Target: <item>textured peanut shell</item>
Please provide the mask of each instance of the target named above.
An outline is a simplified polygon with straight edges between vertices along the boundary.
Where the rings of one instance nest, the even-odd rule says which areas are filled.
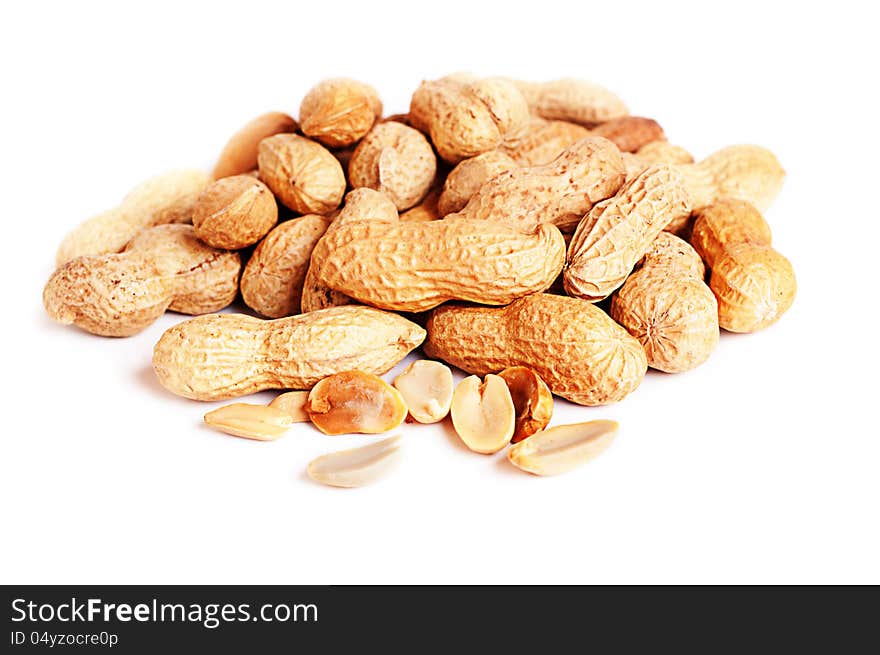
[[[420,132],[403,124],[391,121],[377,125],[360,141],[351,158],[348,168],[350,184],[354,187],[367,187],[384,193],[392,200],[399,211],[411,208],[424,198],[434,181],[437,169],[436,157],[430,144]]]
[[[500,308],[448,305],[434,309],[427,324],[428,336],[423,349],[429,357],[439,359],[473,374],[483,375],[513,366],[526,366],[534,370],[555,394],[582,405],[603,405],[621,400],[639,385],[647,369],[645,353],[639,342],[601,310],[590,303],[579,299],[548,294],[533,294]]]
[[[64,324],[73,324],[93,334],[118,337],[130,336],[145,329],[167,310],[195,314],[216,311],[229,305],[236,297],[241,264],[239,254],[211,248],[197,239],[191,225],[174,224],[158,226],[144,231],[130,243],[124,253],[79,257],[69,262],[55,271],[44,288],[43,299],[47,313],[55,320]]]
[[[610,316],[642,344],[650,367],[670,373],[690,370],[706,361],[719,341],[718,307],[714,295],[701,278],[690,274],[686,269],[664,264],[649,264],[632,274],[612,298]]]
[[[442,188],[442,185],[435,184],[428,192],[425,197],[419,204],[400,214],[399,219],[405,222],[421,222],[435,220],[441,217],[438,206]]]
[[[85,221],[67,235],[60,245],[56,255],[56,265],[60,266],[76,257],[120,252],[128,242],[144,229],[157,225],[190,221],[194,204],[211,179],[207,173],[193,168],[173,171],[153,177],[131,190],[117,207]]]
[[[629,114],[628,109],[621,99],[604,87],[582,80],[566,78],[541,83],[520,81],[514,81],[517,87],[526,99],[531,112],[545,119],[569,121],[590,127]]]
[[[344,207],[312,250],[306,275],[303,284],[301,303],[301,311],[304,313],[353,303],[352,299],[340,292],[333,290],[323,283],[319,274],[324,264],[324,258],[321,253],[327,251],[317,248],[321,241],[334,231],[352,222],[365,221],[397,222],[398,215],[395,205],[385,194],[371,189],[359,188],[348,193]]]
[[[500,150],[509,156],[520,166],[537,166],[547,164],[553,161],[567,148],[579,140],[591,135],[590,130],[580,125],[564,121],[550,121],[537,117],[532,117],[523,133],[517,139],[501,145]]]
[[[407,407],[403,398],[398,391],[376,375],[357,370],[337,373],[322,379],[311,389],[306,406],[311,422],[323,433],[333,435],[353,433],[374,434],[386,432],[400,425],[407,415]]]
[[[734,332],[752,332],[768,327],[777,321],[792,305],[797,287],[795,276],[790,262],[771,247],[742,243],[728,247],[723,257],[715,263],[710,276],[710,286],[718,301],[719,323],[722,328]]]
[[[732,198],[744,200],[752,204],[762,212],[767,210],[780,191],[785,177],[785,172],[776,157],[767,149],[754,145],[737,145],[724,148],[695,164],[683,164],[678,167],[684,178],[694,208],[698,209],[723,198]]]
[[[654,119],[632,116],[622,116],[610,120],[599,125],[589,132],[594,136],[601,136],[610,140],[623,152],[629,152],[634,153],[647,144],[665,139],[665,135],[661,126]]]
[[[635,154],[646,166],[653,164],[686,164],[694,162],[694,158],[687,150],[680,146],[672,144],[665,140],[657,140],[645,144],[638,149]]]
[[[428,223],[363,221],[350,223],[328,231],[315,248],[312,259],[323,263],[317,271],[319,281],[325,286],[366,304],[385,309],[414,312],[428,310],[448,300],[458,299],[494,305],[506,304],[522,296],[547,289],[561,269],[566,248],[561,233],[553,225],[543,224],[529,235],[514,227],[482,221],[445,219]]]
[[[335,78],[322,81],[311,89],[302,100],[300,108],[300,118],[302,133],[330,147],[345,147],[353,144],[366,135],[382,113],[382,104],[377,91],[373,87],[355,80],[343,78]]]
[[[287,114],[280,112],[269,112],[252,119],[231,137],[223,149],[215,165],[212,176],[215,179],[245,174],[257,168],[258,148],[260,141],[271,136],[282,133],[294,133],[298,128],[296,121]]]
[[[770,227],[756,208],[746,201],[731,199],[722,199],[695,211],[695,219],[690,241],[709,269],[724,255],[726,248],[741,243],[749,243],[765,246],[771,246],[772,238]]]
[[[449,162],[455,163],[501,146],[506,142],[513,140],[525,129],[529,120],[529,111],[524,98],[514,85],[509,82],[498,78],[474,79],[467,76],[449,76],[438,80],[423,82],[412,96],[409,115],[411,126],[429,135],[440,157]]]
[[[613,195],[624,182],[625,170],[619,151],[612,143],[600,137],[588,137],[570,146],[555,160],[548,165],[509,170],[496,176],[483,185],[463,209],[449,217],[473,219],[518,225],[522,230],[530,230],[540,223],[552,223],[564,231],[572,231],[584,215],[596,203]]]
[[[258,160],[260,178],[284,205],[297,212],[304,214],[310,213],[327,214],[336,208],[341,202],[346,186],[345,176],[340,162],[325,148],[312,140],[294,134],[279,134],[260,141]]]
[[[309,214],[283,222],[273,229],[257,246],[241,276],[241,291],[244,302],[252,309],[262,315],[271,318],[279,318],[299,313],[304,283],[314,246],[324,233],[330,223],[329,217]]]
[[[238,175],[219,179],[214,182],[203,191],[195,205],[192,218],[196,234],[202,241],[216,248],[239,249],[255,244],[267,234],[278,221],[278,210],[275,198],[267,186],[257,179],[247,175]]]
[[[654,240],[638,264],[641,267],[668,267],[682,271],[682,273],[702,280],[705,276],[705,267],[702,259],[695,249],[685,241],[669,232],[662,231]]]
[[[395,314],[359,306],[345,306],[270,321],[237,314],[219,314],[200,317],[178,324],[165,332],[154,349],[153,366],[160,382],[169,392],[196,400],[215,400],[233,398],[268,389],[309,389],[323,378],[343,371],[356,369],[377,374],[386,373],[424,340],[425,332],[421,327]]]
[[[493,150],[463,161],[456,165],[446,178],[437,203],[437,211],[442,216],[457,212],[464,208],[472,196],[487,182],[501,173],[517,168],[518,164],[509,156],[500,150]]]
[[[655,166],[649,168],[622,188],[614,197],[594,207],[580,223],[569,245],[564,276],[565,289],[571,295],[591,301],[601,301],[620,286],[657,236],[672,219],[690,213],[687,194],[680,175],[670,166]]]

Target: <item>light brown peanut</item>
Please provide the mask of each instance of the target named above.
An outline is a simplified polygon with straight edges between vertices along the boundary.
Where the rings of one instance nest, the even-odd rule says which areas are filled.
[[[454,299],[497,305],[508,303],[527,294],[542,291],[550,286],[561,269],[565,252],[563,236],[552,224],[542,224],[529,234],[515,227],[494,222],[447,218],[443,220],[417,223],[407,222],[356,221],[330,229],[315,247],[311,262],[322,262],[316,273],[318,281],[326,287],[362,302],[379,308],[415,312],[427,310]]]
[[[298,125],[293,118],[283,112],[269,112],[251,120],[232,136],[223,149],[213,170],[212,177],[216,179],[249,173],[257,168],[258,148],[260,141],[271,136],[282,133],[292,133],[297,131]]]
[[[510,392],[504,380],[495,375],[489,374],[483,381],[475,375],[466,378],[460,382],[453,393],[450,413],[455,431],[469,449],[480,454],[492,454],[506,447],[514,434],[516,415]]]
[[[321,251],[316,254],[317,246],[330,233],[352,222],[365,221],[396,222],[398,218],[398,213],[394,204],[385,194],[371,189],[361,188],[348,193],[344,207],[312,250],[302,291],[301,308],[302,313],[353,303],[352,299],[340,292],[334,291],[321,281],[320,271],[324,265],[324,257]]]
[[[438,206],[442,185],[435,183],[420,203],[399,215],[400,220],[406,222],[421,222],[435,220],[441,217]]]
[[[187,222],[191,220],[193,207],[198,197],[210,182],[210,176],[203,171],[191,169],[173,171],[151,178],[129,192],[118,206],[83,222],[67,235],[59,246],[56,256],[56,265],[60,266],[78,257],[89,255],[119,253],[131,239],[144,229],[161,224]]]
[[[768,327],[777,321],[792,305],[797,287],[795,276],[791,264],[786,258],[770,247],[748,243],[740,243],[726,248],[722,257],[713,264],[709,284],[718,301],[719,323],[723,329],[734,332],[752,332]]]
[[[312,423],[323,433],[333,435],[352,433],[374,434],[386,432],[400,425],[407,415],[407,406],[399,391],[377,376],[357,370],[339,372],[323,379],[311,389],[306,406],[306,410]]]
[[[518,167],[517,163],[510,157],[500,150],[493,150],[463,161],[456,165],[446,178],[437,203],[437,210],[440,215],[444,216],[461,210],[465,207],[472,196],[487,182],[499,174]]]
[[[256,247],[242,274],[240,286],[243,300],[252,309],[262,315],[271,318],[280,318],[299,313],[305,280],[314,246],[325,232],[330,222],[330,218],[314,214],[308,214],[284,222],[273,229]]]
[[[238,397],[266,389],[310,389],[323,378],[342,371],[355,369],[377,374],[386,373],[424,340],[425,332],[421,327],[395,314],[359,306],[347,306],[328,309],[298,316],[268,321],[238,314],[223,314],[204,316],[178,324],[165,332],[154,349],[153,366],[161,384],[170,392],[196,400],[215,400]]]
[[[255,244],[267,234],[278,221],[278,208],[273,194],[262,182],[248,175],[238,175],[219,179],[212,183],[202,193],[194,206],[192,220],[196,234],[202,241],[216,248],[239,249]]]
[[[520,166],[538,166],[547,164],[553,161],[567,148],[578,141],[591,135],[590,130],[578,124],[555,120],[551,121],[536,117],[532,117],[524,130],[516,139],[502,145],[499,150],[508,155]]]
[[[263,441],[272,441],[284,435],[293,422],[292,417],[280,410],[270,406],[241,403],[233,403],[204,414],[204,422],[213,428],[230,435]]]
[[[552,223],[564,231],[572,231],[587,211],[596,203],[613,195],[624,182],[625,170],[620,153],[612,143],[601,137],[587,137],[569,147],[555,160],[548,165],[509,170],[496,176],[484,184],[461,211],[449,216],[518,225],[522,230],[530,230],[540,223]]]
[[[703,280],[703,265],[695,251],[684,241],[667,232],[662,232],[656,239],[660,244],[655,244],[643,260],[641,268],[632,274],[612,297],[611,316],[643,345],[649,366],[655,369],[671,373],[691,370],[706,361],[717,345],[719,338],[718,305],[712,292]]]
[[[595,206],[581,221],[569,245],[564,276],[565,289],[570,295],[594,302],[604,299],[620,286],[660,232],[675,218],[690,213],[687,194],[681,176],[671,166],[652,166],[622,187],[614,197]]]
[[[428,360],[415,360],[393,381],[394,387],[400,392],[406,403],[413,420],[424,424],[440,422],[449,413],[454,387],[453,377],[449,368],[444,363]]]
[[[375,443],[360,447],[331,453],[319,457],[310,462],[307,468],[308,475],[317,482],[334,487],[353,488],[373,483],[388,474],[397,464],[400,458],[399,436],[393,436]]]
[[[645,144],[638,149],[635,153],[636,157],[644,163],[645,167],[654,164],[688,164],[694,162],[694,158],[687,150],[680,146],[672,144],[665,140],[657,140]]]
[[[780,192],[786,173],[772,152],[759,146],[751,145],[736,145],[724,148],[695,164],[684,164],[677,166],[684,178],[694,208],[698,209],[723,198],[732,198],[748,201],[761,211],[766,211]]]
[[[587,81],[567,78],[540,83],[521,81],[513,81],[526,99],[531,112],[545,119],[568,121],[588,126],[592,126],[629,114],[628,109],[621,99],[605,88]]]
[[[412,96],[409,115],[411,126],[428,134],[438,153],[444,160],[454,163],[500,147],[506,142],[515,140],[526,127],[529,120],[528,107],[522,95],[512,83],[498,78],[475,79],[467,76],[457,75],[422,83]]]
[[[217,311],[229,305],[236,297],[241,263],[239,254],[211,248],[198,240],[191,225],[159,225],[142,232],[119,254],[78,257],[56,270],[44,287],[43,300],[47,313],[55,320],[64,324],[73,324],[93,334],[120,337],[133,335],[145,329],[167,310],[190,314],[197,314]]]
[[[621,151],[634,153],[638,151],[644,146],[653,142],[663,142],[666,138],[662,127],[654,119],[632,116],[622,116],[607,121],[590,130],[591,135],[604,137],[613,142]]]
[[[553,398],[550,389],[537,373],[525,366],[515,366],[506,368],[498,374],[506,383],[510,392],[516,414],[514,433],[510,443],[517,443],[544,429],[551,419],[553,410]]]
[[[300,121],[303,134],[316,140],[329,147],[345,147],[355,143],[367,134],[382,113],[382,104],[377,91],[373,87],[355,80],[343,78],[332,78],[320,82],[309,91],[303,99],[300,108]]]
[[[409,209],[422,201],[434,182],[437,169],[436,157],[430,144],[419,131],[400,123],[391,121],[376,125],[360,142],[352,155],[348,168],[350,184],[354,187],[366,187],[385,193],[394,203],[399,211]]]
[[[500,371],[511,366],[526,366],[534,370],[547,384],[553,393],[579,404],[600,405],[619,401],[639,385],[648,367],[642,345],[599,308],[584,300],[548,294],[532,294],[501,308],[475,307],[446,305],[433,310],[427,325],[428,337],[423,349],[429,357],[442,360],[467,372],[479,375]]]
[[[529,439],[510,448],[507,453],[508,460],[519,469],[540,476],[556,475],[570,471],[594,459],[608,448],[617,434],[619,426],[616,421],[598,420],[582,423],[558,426],[536,433]]]
[[[326,214],[337,208],[342,199],[346,185],[345,176],[340,162],[325,148],[316,142],[294,134],[279,134],[260,141],[258,160],[260,178],[283,204],[294,211],[304,214],[311,213]]]
[[[731,199],[722,199],[695,211],[695,219],[690,242],[710,270],[724,254],[727,247],[742,243],[749,243],[765,246],[771,246],[772,238],[770,227],[756,208],[746,201]]]

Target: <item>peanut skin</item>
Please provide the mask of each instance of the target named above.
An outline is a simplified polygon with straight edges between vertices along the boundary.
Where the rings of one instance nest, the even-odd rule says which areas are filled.
[[[582,405],[603,405],[621,400],[639,385],[647,369],[646,356],[641,344],[600,309],[588,302],[574,298],[539,293],[527,296],[505,307],[498,308],[446,305],[433,310],[427,325],[428,337],[423,350],[430,357],[442,360],[467,372],[481,376],[513,366],[525,366],[534,370],[555,394]]]
[[[238,254],[209,247],[197,239],[192,226],[175,224],[158,226],[144,231],[128,245],[124,253],[76,258],[55,271],[44,288],[43,299],[47,313],[55,320],[64,324],[73,324],[93,334],[117,337],[131,336],[145,329],[167,310],[195,314],[217,311],[229,305],[236,297],[241,262]]]
[[[267,389],[309,389],[323,378],[344,371],[356,369],[379,375],[388,371],[424,340],[425,332],[422,328],[398,315],[360,306],[345,306],[270,321],[237,314],[217,314],[200,317],[178,324],[164,333],[154,349],[153,366],[161,384],[172,393],[195,400],[216,400],[234,398]]]

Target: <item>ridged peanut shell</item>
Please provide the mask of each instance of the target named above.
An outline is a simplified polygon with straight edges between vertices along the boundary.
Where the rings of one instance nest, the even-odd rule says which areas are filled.
[[[377,91],[369,85],[348,78],[334,78],[321,81],[309,91],[302,100],[300,108],[300,120],[302,133],[330,147],[345,147],[353,144],[366,135],[382,113],[382,104]]]
[[[571,295],[591,301],[601,301],[620,286],[660,232],[676,217],[691,213],[687,195],[680,175],[671,166],[652,166],[628,183],[612,198],[594,207],[580,223],[569,245],[564,278],[565,289]]]
[[[796,292],[797,286],[793,268],[785,257],[770,247],[743,243],[727,248],[723,257],[715,263],[710,276],[710,286],[718,301],[719,323],[722,328],[734,332],[752,332],[771,326],[792,306]]]
[[[200,317],[179,324],[166,331],[155,346],[153,357],[153,367],[162,386],[178,395],[197,400],[215,400],[233,398],[268,389],[310,389],[322,378],[344,371],[356,369],[377,374],[386,373],[424,340],[425,332],[422,328],[398,315],[360,306],[345,306],[274,320],[264,320],[239,314],[219,314]]]
[[[722,199],[697,210],[690,240],[692,245],[710,269],[725,253],[726,248],[741,243],[750,243],[763,246],[770,246],[772,242],[772,234],[769,226],[759,211],[747,201],[732,199]]]
[[[428,336],[423,349],[429,357],[440,359],[469,373],[483,375],[514,366],[525,366],[534,370],[555,394],[582,405],[603,405],[621,400],[639,385],[647,369],[645,353],[639,342],[600,309],[580,299],[548,294],[533,294],[500,308],[447,305],[433,310],[427,325]]]
[[[689,274],[686,270],[664,265],[646,266],[632,274],[612,298],[610,316],[642,344],[650,367],[670,373],[690,370],[706,361],[719,341],[718,306],[713,293],[701,278]]]
[[[645,144],[638,149],[635,154],[646,166],[653,164],[686,164],[693,163],[694,159],[690,152],[680,146],[672,144],[665,140],[657,140]]]
[[[633,116],[622,116],[603,123],[594,128],[589,132],[594,136],[601,136],[610,140],[623,152],[636,152],[647,144],[661,140],[665,140],[665,135],[661,126],[654,120],[649,118]]]
[[[459,211],[465,207],[470,199],[488,181],[500,174],[518,167],[517,163],[509,156],[500,150],[493,150],[463,161],[456,165],[446,178],[437,205],[438,213],[443,216]]]
[[[370,188],[384,193],[392,200],[399,211],[411,208],[424,198],[434,181],[437,169],[436,157],[430,144],[420,132],[400,123],[391,121],[376,125],[359,143],[352,156],[348,167],[350,184],[355,188],[362,187]]]
[[[413,312],[428,310],[448,300],[458,299],[494,305],[505,304],[525,295],[545,290],[550,286],[561,269],[565,252],[564,239],[557,228],[544,223],[529,235],[514,227],[490,222],[448,218],[440,221],[390,223],[375,221],[354,222],[329,230],[315,248],[311,259],[322,263],[316,274],[323,285],[366,304],[385,309]]]
[[[249,173],[257,168],[258,148],[260,141],[271,136],[282,133],[293,133],[298,129],[298,125],[293,118],[283,112],[268,112],[251,120],[232,136],[224,147],[219,157],[212,173],[212,177],[216,179]]]
[[[692,246],[682,239],[669,232],[663,231],[654,239],[637,266],[646,267],[669,267],[680,271],[684,274],[703,280],[705,276],[705,266],[700,256]]]
[[[260,178],[286,207],[302,214],[312,213],[326,214],[337,208],[342,199],[346,186],[345,176],[341,164],[326,148],[307,138],[292,134],[279,134],[260,141],[258,160]]]
[[[570,146],[555,160],[547,165],[515,169],[499,174],[484,184],[461,211],[449,216],[462,218],[514,224],[528,231],[540,223],[552,223],[564,231],[572,231],[584,215],[598,202],[613,195],[624,182],[625,171],[619,150],[610,142],[600,137],[588,137]]]
[[[520,166],[538,166],[547,164],[553,161],[567,148],[576,142],[591,135],[590,130],[578,124],[556,120],[550,121],[537,117],[532,117],[527,126],[526,130],[516,139],[501,146],[501,151],[508,155]]]
[[[543,118],[553,120],[563,120],[589,126],[593,126],[629,114],[628,109],[621,99],[606,88],[583,80],[566,78],[545,82],[514,81],[517,87],[526,99],[531,112]]]
[[[233,250],[247,247],[256,243],[269,232],[278,221],[278,209],[274,196],[267,186],[259,180],[247,175],[237,175],[216,180],[203,191],[194,207],[192,219],[196,234],[202,241],[214,247]]]
[[[279,318],[295,314],[300,312],[302,293],[312,251],[330,223],[329,217],[312,214],[308,214],[284,222],[273,229],[257,246],[241,276],[241,291],[244,302],[252,309],[262,315],[271,318]]]

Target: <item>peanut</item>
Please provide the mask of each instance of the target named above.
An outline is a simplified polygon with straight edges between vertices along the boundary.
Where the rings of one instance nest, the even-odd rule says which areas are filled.
[[[267,234],[278,221],[278,208],[274,197],[268,188],[260,181],[247,175],[238,175],[217,180],[207,187],[200,196],[194,207],[192,219],[196,235],[204,242],[216,248],[239,249],[255,244]]]
[[[58,268],[44,287],[43,300],[47,313],[55,320],[64,324],[73,324],[93,334],[119,337],[133,335],[145,329],[167,310],[195,314],[217,311],[230,304],[236,296],[241,263],[239,254],[215,249],[200,242],[196,237],[192,226],[175,224],[157,226],[144,231],[131,242],[123,253],[79,257]]]
[[[465,207],[472,196],[487,182],[499,174],[519,167],[510,156],[499,150],[492,150],[472,158],[466,159],[457,164],[449,174],[445,181],[437,203],[437,212],[442,216],[460,211]]]
[[[717,345],[719,338],[718,305],[712,292],[703,280],[703,265],[695,251],[684,241],[664,231],[656,239],[662,243],[655,244],[643,260],[641,268],[631,275],[612,298],[611,317],[629,331],[644,347],[649,367],[671,373],[690,370],[706,361]]]
[[[415,360],[393,381],[394,387],[400,392],[405,401],[412,419],[420,423],[426,424],[439,422],[449,414],[454,384],[452,374],[449,368],[440,362],[425,360]]]
[[[258,146],[263,139],[282,133],[292,133],[297,131],[298,125],[295,120],[288,115],[280,112],[269,112],[253,119],[232,136],[223,149],[213,170],[212,177],[218,179],[248,173],[257,168]]]
[[[517,443],[527,438],[546,427],[552,417],[553,407],[553,399],[551,391],[544,381],[532,370],[523,366],[516,366],[504,369],[497,375],[505,381],[511,394],[516,416],[514,433],[510,443]]]
[[[328,234],[352,222],[369,221],[394,222],[398,220],[398,213],[394,204],[385,194],[369,189],[362,188],[351,191],[346,197],[346,202],[344,207],[312,250],[302,291],[301,308],[303,313],[352,303],[351,298],[326,286],[320,279],[320,272],[324,264],[324,257],[319,251],[316,255],[317,246]]]
[[[554,160],[567,148],[578,141],[591,135],[590,130],[580,125],[564,121],[550,121],[537,117],[532,117],[525,129],[516,140],[504,144],[500,147],[500,151],[508,155],[520,166],[538,166],[548,164]]]
[[[241,275],[241,291],[244,302],[252,309],[264,316],[271,318],[279,318],[299,313],[304,284],[314,246],[324,233],[330,223],[329,217],[312,214],[308,214],[287,221],[277,226],[259,243]]]
[[[587,137],[569,147],[555,160],[547,165],[509,170],[496,176],[483,185],[462,210],[450,217],[487,220],[498,223],[505,222],[520,226],[523,230],[530,230],[540,223],[552,223],[564,231],[571,231],[595,203],[613,195],[624,182],[625,170],[619,151],[612,143],[600,137]]]
[[[438,207],[439,198],[441,193],[442,186],[435,183],[420,203],[399,215],[400,220],[406,222],[421,222],[435,220],[441,217]]]
[[[653,164],[687,164],[695,162],[693,156],[681,146],[674,145],[665,140],[657,140],[642,145],[635,153],[636,156],[646,167]]]
[[[611,141],[623,152],[635,153],[647,144],[665,141],[665,135],[661,126],[654,119],[632,116],[622,116],[607,121],[590,130],[591,135],[604,137]]]
[[[118,253],[142,230],[156,225],[190,221],[194,204],[211,179],[204,171],[187,169],[169,172],[150,179],[130,191],[118,206],[83,222],[66,236],[59,247],[56,256],[56,265],[60,266],[80,256]]]
[[[387,372],[425,339],[425,332],[421,327],[397,315],[365,307],[347,305],[297,316],[268,321],[237,314],[208,315],[180,323],[165,332],[154,349],[153,366],[161,384],[172,393],[196,400],[215,400],[238,397],[266,389],[309,389],[325,377],[342,371],[355,369],[378,374]]]
[[[311,261],[321,263],[315,274],[322,285],[366,304],[385,309],[415,312],[427,310],[454,299],[497,305],[508,303],[522,296],[549,288],[562,267],[565,245],[561,233],[553,225],[541,224],[530,235],[505,224],[449,218],[444,220],[416,223],[406,222],[356,221],[329,230],[316,246]]]
[[[568,78],[540,83],[520,81],[514,81],[516,86],[524,96],[532,113],[546,119],[567,121],[588,126],[592,126],[629,114],[626,105],[614,94],[601,86],[581,80]]]
[[[269,406],[282,412],[290,417],[293,422],[307,422],[311,421],[306,408],[308,400],[309,391],[290,391],[279,395],[269,403]]]
[[[594,459],[608,448],[617,434],[619,426],[615,421],[598,420],[588,422],[554,427],[537,433],[527,440],[511,447],[506,454],[509,462],[518,468],[526,472],[542,476],[555,475],[567,472]]]
[[[524,98],[514,85],[509,82],[498,78],[476,79],[461,75],[423,82],[413,95],[410,106],[410,124],[415,128],[429,135],[440,157],[452,164],[501,146],[505,143],[515,140],[526,127],[529,120],[529,111]]]
[[[264,139],[259,146],[258,162],[260,178],[284,205],[297,212],[304,214],[310,213],[327,214],[336,208],[342,200],[346,185],[345,178],[341,164],[331,153],[319,144],[301,136],[290,134],[280,134]]]
[[[272,441],[283,435],[293,423],[292,417],[279,409],[269,406],[240,403],[233,403],[204,414],[204,420],[206,424],[222,432],[235,436],[264,441]]]
[[[342,78],[334,78],[322,81],[310,90],[303,99],[300,108],[300,120],[303,134],[316,140],[329,147],[345,147],[355,143],[367,134],[382,112],[382,104],[377,92],[373,87],[354,80]]]
[[[482,375],[499,371],[511,366],[528,366],[543,379],[554,394],[583,405],[599,405],[619,401],[639,385],[647,369],[646,356],[641,344],[597,307],[581,299],[544,294],[533,294],[500,308],[476,307],[446,305],[433,310],[427,325],[428,337],[423,349],[430,358],[439,359],[473,374]]]
[[[710,269],[723,257],[726,248],[741,243],[750,243],[763,246],[771,246],[772,237],[770,228],[759,211],[746,201],[731,199],[723,199],[697,210],[690,241],[696,251]]]
[[[378,442],[357,448],[334,452],[314,459],[307,467],[307,474],[317,482],[331,486],[347,488],[359,487],[376,481],[388,473],[397,465],[400,455],[399,436],[393,436]]]
[[[595,302],[604,299],[620,286],[657,236],[672,219],[690,213],[687,195],[681,176],[671,166],[652,166],[622,187],[614,197],[595,206],[580,222],[569,246],[564,277],[565,289],[570,295]]]
[[[406,404],[399,392],[377,376],[356,370],[331,375],[318,382],[310,391],[306,405],[306,410],[312,423],[323,433],[333,435],[352,433],[375,434],[385,432],[400,425],[408,413]]]
[[[510,392],[504,380],[497,376],[489,374],[483,382],[476,374],[466,378],[459,383],[453,394],[451,404],[451,416],[455,431],[470,450],[482,454],[492,454],[504,448],[510,441],[514,433],[516,415]]]
[[[774,155],[767,149],[752,145],[737,145],[723,148],[696,164],[682,164],[677,167],[684,177],[693,208],[698,209],[722,198],[733,198],[747,201],[754,205],[761,211],[766,211],[780,191],[785,177],[785,172]]]
[[[718,301],[719,323],[723,329],[734,332],[753,332],[774,324],[792,305],[796,292],[796,279],[790,262],[783,256],[768,246],[757,245],[752,243],[740,243],[726,248],[722,257],[713,264],[709,284]]]
[[[377,125],[361,140],[353,154],[348,167],[350,184],[355,188],[366,187],[385,193],[392,200],[399,211],[409,209],[423,200],[435,178],[437,167],[436,157],[430,144],[420,132],[403,124],[391,121]]]

